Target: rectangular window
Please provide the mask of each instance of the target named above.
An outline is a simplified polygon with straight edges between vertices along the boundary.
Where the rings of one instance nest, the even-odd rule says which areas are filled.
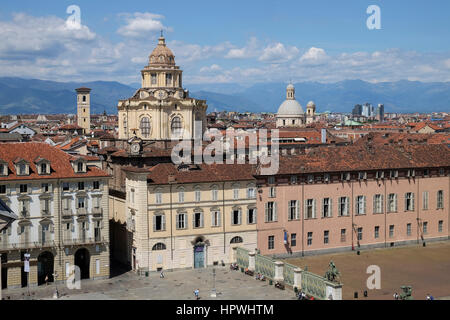
[[[100,242],[101,240],[101,221],[96,221],[94,225],[94,238],[96,242]]]
[[[84,182],[78,182],[78,190],[84,190]]]
[[[389,228],[389,236],[390,238],[394,237],[394,225],[390,225]]]
[[[0,194],[6,194],[6,185],[0,185]]]
[[[443,190],[439,190],[437,193],[437,209],[443,209],[444,207],[444,203]]]
[[[213,201],[217,201],[218,199],[218,191],[217,189],[213,189],[212,192],[212,199]]]
[[[232,213],[232,225],[240,225],[241,223],[241,211],[239,210],[233,210]]]
[[[295,220],[299,219],[298,200],[290,200],[288,206],[288,220]]]
[[[362,241],[363,235],[363,228],[361,227],[360,226],[357,230],[357,239],[358,241]]]
[[[291,184],[296,184],[297,182],[297,176],[291,176],[290,179]]]
[[[239,199],[239,190],[238,188],[234,188],[233,191],[233,199]]]
[[[156,204],[161,204],[162,202],[162,193],[160,192],[156,192],[155,195],[155,200]]]
[[[216,227],[220,226],[220,211],[213,211],[212,214],[211,220],[212,219],[211,223],[212,227]]]
[[[85,199],[84,197],[79,197],[78,200],[77,204],[78,202],[77,208],[85,208]]]
[[[247,196],[249,199],[253,199],[257,197],[256,196],[255,188],[251,187],[247,189]]]
[[[274,236],[272,235],[268,237],[268,249],[270,250],[274,249]]]
[[[379,238],[379,226],[375,226],[374,233],[374,237],[375,239]]]
[[[195,190],[195,200],[196,202],[200,202],[201,200],[201,191],[199,190]]]
[[[384,171],[377,171],[376,174],[376,179],[383,179],[384,177]]]
[[[172,74],[168,73],[167,75],[166,73],[166,85],[168,86],[172,85]]]
[[[184,191],[179,191],[178,196],[178,202],[180,203],[184,203]]]
[[[428,210],[428,203],[429,195],[428,191],[424,191],[422,194],[422,200],[423,206],[423,210]]]
[[[425,236],[428,232],[428,222],[424,221],[426,222],[423,222],[423,234],[425,234]]]
[[[348,216],[349,214],[349,197],[340,197],[339,200],[339,216]]]
[[[95,190],[99,190],[100,188],[100,182],[98,181],[93,181],[93,189]]]
[[[406,228],[407,230],[406,229],[407,236],[411,236],[412,233],[411,228],[411,223],[408,223]]]
[[[374,195],[373,204],[373,213],[377,214],[378,213],[383,213],[384,210],[383,209],[384,204],[383,203],[383,195],[379,194],[375,194],[377,195]]]
[[[367,177],[367,173],[365,172],[359,172],[359,180],[365,180]]]
[[[27,193],[28,191],[28,185],[26,184],[20,184],[20,193]]]
[[[313,199],[307,199],[306,202],[306,206],[305,219],[311,219],[315,218],[315,200]]]
[[[388,212],[397,212],[397,194],[390,193],[388,199]]]
[[[424,169],[423,174],[424,177],[428,177],[429,175],[429,169]]]
[[[193,222],[194,228],[202,228],[203,226],[203,213],[199,212],[195,213],[194,214],[194,220]]]
[[[70,184],[68,182],[64,182],[63,185],[63,191],[69,191],[70,187]]]
[[[248,218],[247,223],[250,224],[255,224],[256,222],[256,208],[252,208],[248,209]]]
[[[327,217],[332,217],[331,206],[331,199],[329,198],[323,198],[322,203],[322,217],[326,218]]]
[[[341,229],[341,242],[346,242],[346,229]]]
[[[365,214],[366,210],[366,197],[364,196],[357,196],[356,199],[356,214],[358,215]]]
[[[268,178],[268,184],[274,184],[275,182],[275,177],[272,176]]]
[[[409,192],[405,194],[405,211],[414,211],[414,193]]]
[[[324,244],[328,244],[329,242],[329,232],[330,231],[326,230],[324,232]]]
[[[269,197],[272,198],[276,197],[276,188],[274,187],[270,187],[269,190]]]
[[[307,235],[307,244],[308,246],[312,245],[313,236],[313,232],[308,232]]]
[[[398,178],[398,170],[391,170],[390,173],[390,177],[391,179],[396,178]]]
[[[443,220],[440,220],[438,223],[438,232],[441,232],[439,233],[443,232]]]
[[[154,231],[164,231],[165,229],[165,216],[161,214],[157,214],[159,215],[154,215]]]
[[[291,235],[291,242],[290,240],[291,247],[295,247],[296,245],[296,235],[297,234],[293,233]]]
[[[185,213],[181,213],[177,215],[177,223],[176,225],[177,229],[186,229],[187,227],[186,219],[186,215]]]
[[[276,204],[275,202],[267,202],[266,205],[266,222],[272,222],[277,221]]]
[[[152,73],[151,76],[151,83],[152,85],[156,85],[157,83],[157,75],[154,73]]]
[[[49,185],[48,183],[44,183],[40,186],[42,187],[42,192],[47,193],[45,192],[49,192]]]

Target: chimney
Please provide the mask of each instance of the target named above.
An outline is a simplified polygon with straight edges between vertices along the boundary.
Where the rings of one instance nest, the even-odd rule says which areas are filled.
[[[327,129],[323,128],[321,130],[321,142],[322,144],[326,144],[327,139],[326,130]]]

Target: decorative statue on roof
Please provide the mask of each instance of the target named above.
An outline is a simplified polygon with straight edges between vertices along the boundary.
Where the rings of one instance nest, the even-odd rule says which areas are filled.
[[[410,286],[401,286],[402,291],[403,291],[400,295],[400,300],[413,300],[412,293],[412,287]]]
[[[325,274],[325,278],[329,281],[334,282],[338,282],[337,278],[340,276],[340,273],[336,267],[333,261],[330,261],[329,265],[329,269],[327,270]]]

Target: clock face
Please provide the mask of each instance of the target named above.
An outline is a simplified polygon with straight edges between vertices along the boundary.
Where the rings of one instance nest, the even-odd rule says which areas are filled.
[[[138,143],[133,143],[131,146],[131,150],[133,154],[136,154],[140,152],[140,144]]]

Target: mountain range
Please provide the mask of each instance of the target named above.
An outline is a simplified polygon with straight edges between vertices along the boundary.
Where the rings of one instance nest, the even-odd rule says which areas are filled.
[[[371,103],[375,106],[380,103],[385,104],[385,112],[426,112],[435,111],[450,112],[450,82],[430,82],[407,81],[371,83],[360,80],[347,80],[334,83],[303,82],[294,84],[296,89],[296,98],[304,108],[309,101],[313,100],[316,104],[318,112],[330,111],[335,112],[351,112],[355,104]],[[119,99],[125,99],[132,96],[139,84],[126,85],[116,82],[98,81],[81,83],[73,82],[60,82],[32,79],[26,79],[11,77],[2,77],[0,81],[0,114],[37,114],[76,113],[76,88],[85,86],[91,88],[91,113],[101,113],[105,111],[109,114],[117,114],[117,103]],[[187,85],[191,97],[207,100],[208,112],[216,111],[263,112],[276,112],[280,104],[285,100],[286,83],[260,83],[250,86],[242,86],[238,84],[199,84]]]

